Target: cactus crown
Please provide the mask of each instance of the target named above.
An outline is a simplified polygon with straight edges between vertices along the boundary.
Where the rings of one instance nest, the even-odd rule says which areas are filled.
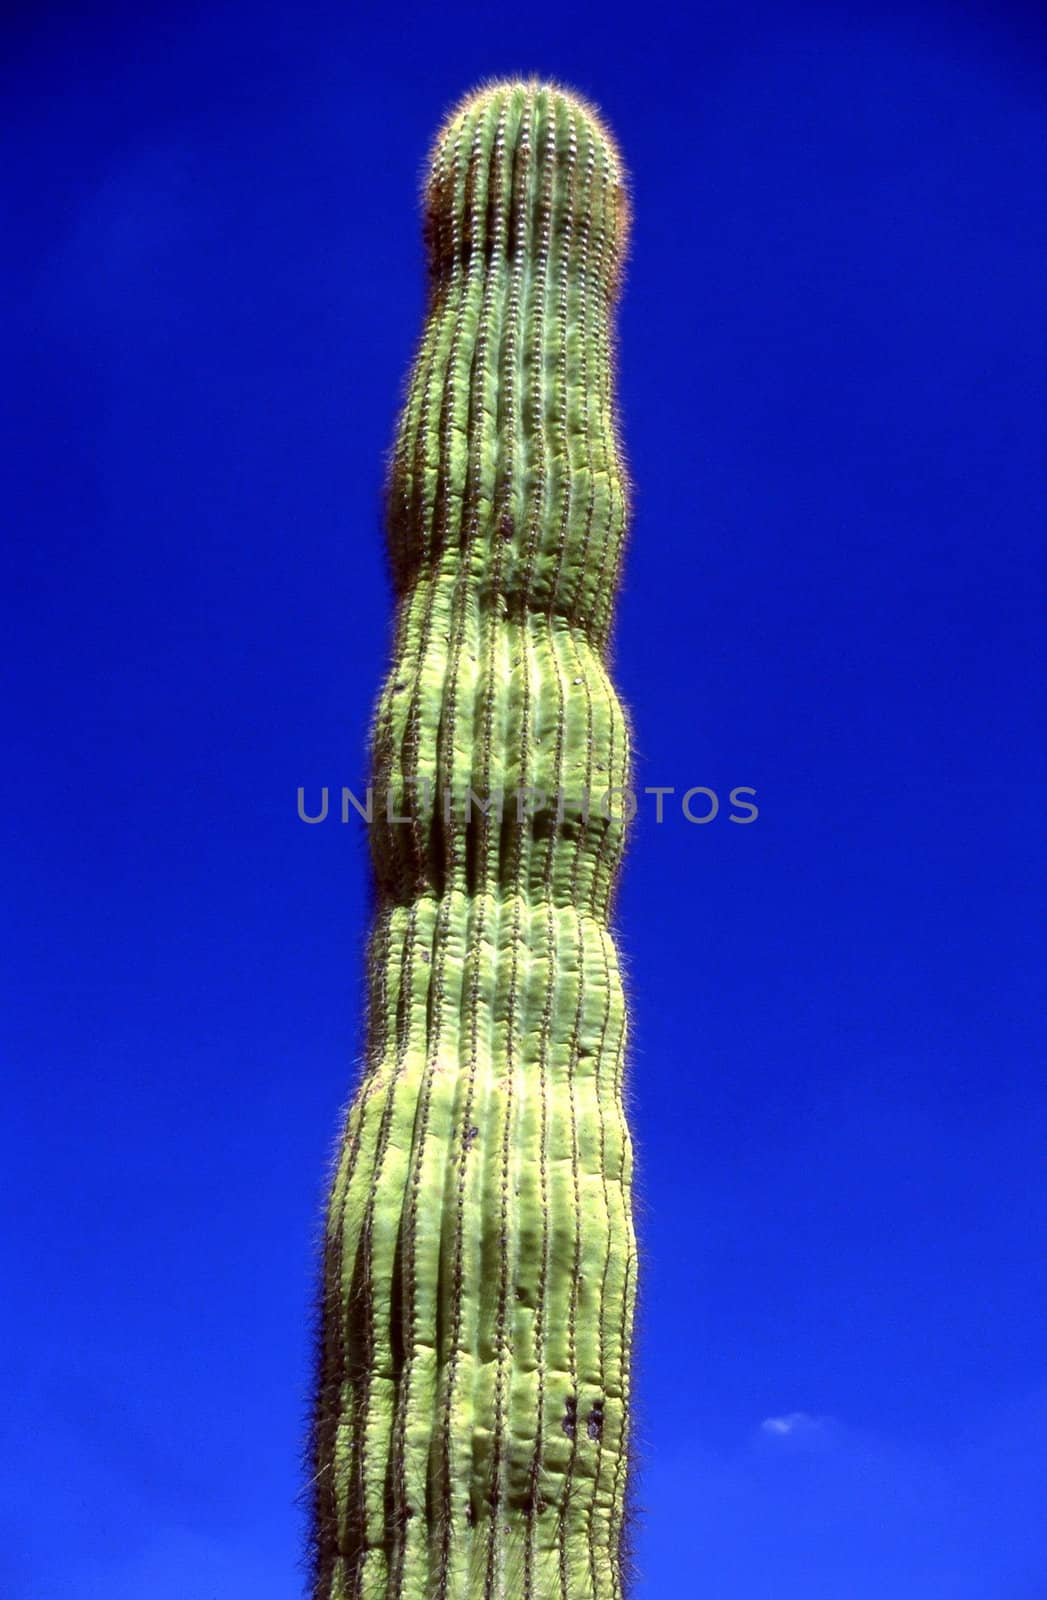
[[[499,538],[497,585],[510,604],[548,606],[605,640],[627,518],[627,485],[611,407],[612,361],[610,314],[619,291],[628,227],[627,193],[618,149],[595,112],[574,94],[533,81],[493,84],[464,100],[447,120],[432,149],[423,197],[431,289],[426,326],[396,444],[390,486],[390,540],[397,585],[403,585],[414,567],[435,557],[457,525],[474,542],[485,537],[493,515]],[[449,439],[431,437],[433,363],[442,365]]]
[[[553,200],[561,217],[569,212],[577,223],[590,225],[601,216],[606,200],[604,185],[610,190],[614,220],[598,270],[614,291],[618,291],[630,223],[628,193],[624,165],[615,140],[594,106],[573,90],[536,78],[491,82],[463,98],[447,118],[432,143],[423,188],[424,229],[434,279],[447,258],[440,255],[441,227],[453,223],[456,187],[454,167],[466,151],[465,161],[488,165],[486,193],[493,194],[489,165],[505,156],[513,166],[528,147],[540,163],[552,160],[559,169],[553,180],[560,190]],[[541,237],[540,206],[541,185],[516,188],[511,184],[501,192],[500,217],[492,204],[478,220],[485,249],[491,253],[499,242],[509,254],[522,246]],[[591,156],[598,170],[598,183],[584,191],[569,180],[581,150],[585,161]],[[471,250],[475,189],[466,197],[463,248]]]

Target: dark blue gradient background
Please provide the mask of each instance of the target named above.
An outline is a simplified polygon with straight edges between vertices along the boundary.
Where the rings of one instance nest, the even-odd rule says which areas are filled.
[[[4,1499],[0,1591],[21,1600],[288,1600],[303,1584],[302,1446],[309,1395],[315,1244],[329,1153],[358,1067],[367,897],[364,829],[296,820],[296,787],[364,785],[367,725],[388,649],[390,613],[379,521],[384,462],[424,303],[416,193],[426,147],[448,105],[484,76],[536,70],[589,93],[616,128],[633,174],[635,233],[620,327],[622,418],[638,492],[615,644],[616,675],[635,722],[640,784],[758,789],[758,823],[637,821],[617,909],[635,1013],[630,1078],[644,1244],[638,1353],[637,1600],[1040,1600],[1047,1594],[1047,1375],[1043,617],[1047,64],[1041,15],[1018,5],[597,7],[227,4],[16,8],[4,22],[2,172],[6,722],[2,1339]]]

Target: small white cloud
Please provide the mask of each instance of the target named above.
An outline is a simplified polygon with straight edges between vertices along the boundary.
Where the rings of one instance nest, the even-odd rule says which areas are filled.
[[[762,1421],[761,1428],[763,1432],[777,1436],[784,1436],[819,1429],[822,1425],[822,1419],[801,1411],[796,1411],[780,1416],[767,1418]]]

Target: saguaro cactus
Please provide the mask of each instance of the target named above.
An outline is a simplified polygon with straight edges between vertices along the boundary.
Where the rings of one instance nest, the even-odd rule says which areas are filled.
[[[312,1454],[314,1600],[622,1600],[631,1340],[636,1282],[631,1143],[623,1106],[626,1007],[608,913],[624,840],[630,746],[626,718],[607,674],[607,643],[627,516],[627,488],[613,424],[612,319],[628,218],[619,153],[596,114],[574,94],[533,82],[493,84],[464,101],[436,139],[425,194],[431,298],[394,446],[387,523],[398,607],[394,659],[374,717],[372,854],[378,895],[369,956],[369,1033],[363,1075],[348,1112],[327,1213]]]

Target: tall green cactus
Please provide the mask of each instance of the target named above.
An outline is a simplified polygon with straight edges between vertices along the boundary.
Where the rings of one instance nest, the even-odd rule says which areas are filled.
[[[348,1113],[327,1212],[312,1455],[314,1600],[621,1600],[636,1253],[632,1213],[632,1151],[623,1103],[626,1004],[608,914],[624,841],[630,746],[626,718],[608,675],[605,656],[627,516],[627,487],[613,423],[612,319],[628,219],[620,156],[596,114],[574,94],[532,81],[491,85],[464,101],[436,139],[425,194],[431,297],[394,449],[387,521],[398,607],[394,658],[372,731],[375,811],[370,833],[378,898],[369,956],[369,1032],[364,1073]]]

